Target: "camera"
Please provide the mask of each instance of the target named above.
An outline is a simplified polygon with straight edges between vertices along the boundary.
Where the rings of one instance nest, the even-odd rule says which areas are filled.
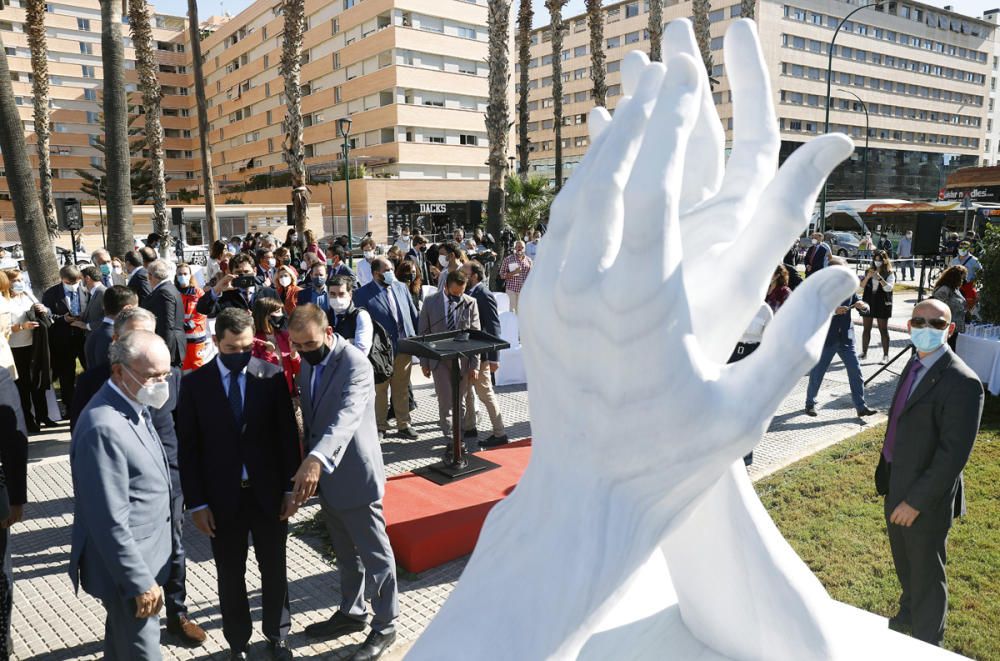
[[[251,275],[242,275],[237,277],[233,281],[233,286],[240,289],[247,289],[256,285],[257,283],[255,276]]]

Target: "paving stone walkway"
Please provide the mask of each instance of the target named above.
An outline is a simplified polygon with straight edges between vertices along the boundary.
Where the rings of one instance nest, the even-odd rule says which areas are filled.
[[[103,611],[98,602],[84,594],[74,595],[67,575],[73,499],[68,456],[69,435],[66,428],[31,437],[28,504],[25,510],[26,520],[15,528],[11,543],[15,573],[13,631],[15,659],[99,659],[103,636]],[[801,379],[780,408],[756,452],[751,474],[754,480],[885,419],[884,414],[862,420],[855,418],[844,369],[836,358],[821,391],[818,418],[803,415],[806,380]],[[307,530],[288,539],[288,573],[293,621],[290,643],[298,658],[339,659],[348,657],[363,639],[362,633],[330,643],[313,644],[301,633],[307,624],[329,618],[339,602],[337,572],[324,558],[321,539]],[[184,532],[188,558],[187,585],[190,616],[207,630],[210,638],[203,648],[189,649],[175,645],[170,634],[163,633],[164,657],[170,659],[228,659],[216,594],[216,577],[207,539],[188,523]],[[418,575],[400,575],[400,642],[395,657],[421,633],[447,597],[466,564],[463,558]],[[424,383],[414,386],[418,406],[413,419],[421,438],[409,442],[389,436],[382,447],[389,474],[398,474],[436,461],[445,445],[436,428],[436,406],[431,385]],[[530,436],[528,397],[525,387],[501,388],[499,399],[511,439]],[[886,411],[894,383],[904,363],[903,358],[874,381],[867,390],[869,406]],[[259,576],[251,559],[248,571],[254,620],[257,625],[250,657],[265,658],[265,643],[260,631]],[[319,509],[315,503],[300,510],[293,523],[308,522]],[[893,332],[893,354],[904,346],[904,335]],[[862,365],[866,378],[880,366],[876,364]],[[480,430],[489,427],[481,420]]]

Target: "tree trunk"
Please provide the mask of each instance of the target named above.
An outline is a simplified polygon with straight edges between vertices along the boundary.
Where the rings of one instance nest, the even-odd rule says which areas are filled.
[[[562,73],[562,49],[564,29],[562,10],[569,0],[546,0],[546,6],[551,16],[550,24],[552,51],[552,78],[553,112],[555,139],[555,160],[554,169],[556,194],[561,188],[563,183],[562,142],[562,98],[563,94]]]
[[[511,0],[489,0],[488,11],[489,97],[485,120],[489,147],[489,171],[490,177],[487,210],[487,231],[498,237],[503,224],[502,211],[504,174],[508,167],[507,156],[508,133],[510,126],[510,116],[507,92],[510,77],[508,36],[510,19]]]
[[[650,0],[649,5],[648,27],[650,46],[649,57],[651,61],[662,61],[662,54],[661,54],[663,22],[662,13],[663,4],[662,0]]]
[[[291,177],[293,218],[297,232],[301,235],[305,231],[309,198],[309,191],[306,185],[306,171],[303,138],[303,125],[301,113],[301,85],[300,78],[303,37],[305,29],[305,15],[304,0],[282,0],[281,5],[284,17],[284,28],[280,72],[283,77],[286,101],[284,158],[289,167]]]
[[[756,0],[741,0],[741,5],[740,14],[742,18],[755,19],[755,10]]]
[[[201,36],[197,5],[197,0],[188,0],[189,30],[194,77],[203,183],[203,196],[205,207],[205,221],[207,233],[207,242],[210,247],[219,237],[219,229],[216,215],[214,175],[212,169],[211,147],[208,140],[209,126],[202,57],[200,42]]]
[[[518,170],[522,179],[526,179],[528,175],[529,163],[529,140],[528,133],[529,113],[528,109],[529,85],[530,43],[533,12],[531,0],[519,0],[519,6],[517,22],[517,41],[519,72],[519,78],[517,108],[518,116]]]
[[[45,12],[45,0],[28,0],[25,4],[26,16],[25,28],[30,49],[33,81],[33,117],[37,152],[42,210],[49,235],[54,238],[59,234],[53,195],[52,176],[49,146],[51,127],[49,104],[49,94],[48,55],[44,22]]]
[[[167,212],[167,198],[164,163],[163,130],[161,120],[161,106],[162,94],[157,72],[158,65],[155,54],[149,8],[146,0],[129,0],[129,21],[133,44],[136,52],[137,70],[139,77],[139,88],[142,94],[145,126],[145,143],[150,155],[149,160],[152,177],[152,200],[153,204],[152,221],[153,231],[161,237],[159,245],[160,255],[165,258],[169,255],[170,235]]]
[[[103,92],[106,171],[106,207],[108,234],[107,247],[111,255],[123,255],[134,247],[132,211],[131,176],[128,129],[128,107],[125,83],[121,4],[118,0],[101,0],[102,52],[104,81]]]
[[[586,0],[586,8],[588,19],[590,38],[591,64],[593,85],[593,97],[595,105],[606,107],[607,86],[606,81],[606,65],[604,33],[604,16],[602,4],[602,0]]]
[[[693,28],[710,84],[713,88],[716,82],[713,76],[713,58],[711,50],[711,42],[709,14],[711,9],[709,0],[692,0],[692,18]]]
[[[25,138],[25,131],[15,103],[6,53],[0,39],[0,150],[3,154],[7,183],[14,209],[15,220],[31,282],[37,294],[58,281],[58,266],[37,193]]]

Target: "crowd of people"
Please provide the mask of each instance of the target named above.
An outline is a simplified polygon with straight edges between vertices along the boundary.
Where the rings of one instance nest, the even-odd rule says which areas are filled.
[[[270,234],[216,241],[205,268],[161,258],[158,235],[120,257],[99,248],[85,267],[62,266],[58,282],[36,299],[20,269],[0,270],[0,367],[0,405],[18,413],[7,424],[8,439],[0,445],[11,510],[0,514],[3,544],[26,499],[27,436],[68,416],[72,433],[70,452],[75,497],[70,574],[74,585],[101,600],[106,610],[105,656],[120,659],[159,658],[159,612],[165,605],[167,629],[182,644],[197,646],[207,640],[204,629],[187,616],[183,524],[186,511],[195,527],[209,537],[217,574],[223,633],[234,659],[245,658],[252,629],[245,577],[250,538],[262,578],[262,627],[272,659],[292,659],[287,640],[291,620],[285,558],[288,518],[317,493],[339,566],[342,602],[331,619],[305,628],[308,637],[330,639],[368,629],[367,639],[351,658],[375,660],[393,643],[398,609],[395,566],[381,508],[385,477],[380,444],[390,433],[407,442],[418,437],[411,424],[413,356],[398,351],[400,340],[431,332],[476,328],[500,336],[498,305],[488,275],[497,257],[480,230],[467,239],[461,229],[437,245],[407,230],[381,251],[369,236],[360,243],[362,257],[351,268],[346,236],[322,247],[311,231],[289,231],[283,243]],[[497,353],[489,353],[463,364],[459,411],[451,411],[453,390],[446,370],[420,362],[425,376],[433,376],[441,433],[449,439],[451,415],[459,415],[469,452],[508,443],[491,376],[500,365]],[[505,284],[513,308],[533,262],[519,240],[494,281]],[[10,562],[0,580],[0,620],[10,623]],[[491,434],[480,439],[475,408],[477,398],[489,417]],[[365,584],[377,586],[368,623]]]

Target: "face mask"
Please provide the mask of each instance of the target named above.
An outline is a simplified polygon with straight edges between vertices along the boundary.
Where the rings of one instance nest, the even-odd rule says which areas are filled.
[[[282,275],[278,280],[280,287],[288,287],[291,283],[292,280],[290,276],[286,275]]]
[[[135,393],[135,398],[139,403],[154,409],[159,409],[166,403],[169,398],[169,385],[166,381],[149,384],[145,384],[136,377],[132,371],[126,367],[125,369],[136,383],[140,385],[140,389]]]
[[[122,272],[122,267],[118,265],[116,265],[112,267],[113,272],[116,274],[121,274]]]
[[[374,251],[365,251],[364,250],[363,255],[366,260],[370,260],[374,258],[375,254]]]
[[[438,259],[440,267],[447,267],[449,264],[449,260],[447,256],[442,254],[443,255],[439,255],[439,259]]]
[[[346,298],[331,298],[329,302],[330,307],[335,313],[340,314],[344,312],[349,308],[350,304],[350,299]]]
[[[297,235],[293,234],[290,234],[288,238],[290,242],[293,242],[297,240]]]
[[[110,264],[105,263],[100,265],[100,271],[102,275],[109,275],[111,272],[111,268]]]
[[[324,342],[319,348],[309,351],[299,351],[299,355],[307,361],[310,365],[314,367],[323,361],[330,352],[330,347]]]
[[[883,265],[883,261],[879,260],[875,260],[873,264],[877,267],[881,267]]]
[[[811,239],[811,244],[814,246],[818,244],[818,240],[816,239]]]
[[[394,272],[390,270],[383,272],[383,281],[386,286],[390,286],[397,281]]]
[[[274,330],[281,330],[285,327],[286,323],[286,317],[283,315],[279,315],[275,316],[271,316],[269,320],[271,325]]]
[[[243,352],[225,354],[221,353],[219,355],[220,359],[224,366],[232,372],[241,372],[247,365],[251,357],[251,353],[249,351]]]
[[[69,284],[64,282],[64,288],[68,291],[77,291],[79,288],[79,283]]]
[[[300,264],[300,269],[304,271],[307,270],[308,266],[308,265],[305,261],[301,261]]]
[[[272,257],[267,260],[269,268],[274,268],[276,265],[276,259]]]
[[[323,290],[325,287],[326,281],[324,277],[319,276],[311,277],[311,282],[313,286],[316,290]]]
[[[407,275],[400,278],[399,279],[404,283],[408,284],[412,283],[414,279],[413,275]]]
[[[24,283],[19,280],[12,283],[12,292],[19,294],[25,292],[25,287]]]
[[[907,232],[905,236],[906,236],[907,240],[908,239],[912,238],[912,233],[908,232]]]
[[[910,333],[911,341],[918,351],[925,353],[931,352],[942,346],[947,340],[948,332],[948,328],[938,330],[931,327],[923,328],[911,328]]]
[[[256,287],[255,286],[251,286],[246,288],[241,288],[241,290],[246,297],[252,297],[255,291]]]
[[[188,288],[190,281],[190,275],[177,275],[177,283],[183,288]]]
[[[964,256],[968,255],[968,250],[960,249],[958,252],[960,256]]]

